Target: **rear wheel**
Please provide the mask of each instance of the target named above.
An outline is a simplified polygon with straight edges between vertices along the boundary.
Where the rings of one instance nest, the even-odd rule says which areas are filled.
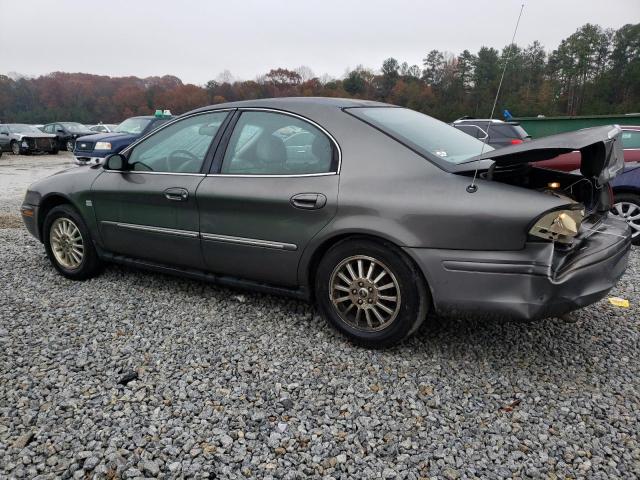
[[[11,150],[14,155],[20,155],[21,151],[20,146],[18,142],[14,140],[14,141],[11,142]]]
[[[321,312],[335,327],[355,343],[372,348],[382,348],[394,345],[414,333],[426,317],[430,302],[424,280],[412,262],[394,245],[364,239],[349,239],[338,243],[327,252],[319,264],[315,281],[316,301]]]
[[[635,245],[640,245],[640,195],[629,193],[620,193],[615,195],[615,202],[613,207],[611,213],[626,221],[629,225],[632,231],[632,243]]]
[[[81,216],[69,205],[61,205],[52,209],[45,218],[43,229],[43,238],[47,254],[54,267],[65,277],[76,280],[83,280],[93,276],[99,271],[100,262],[88,230]]]

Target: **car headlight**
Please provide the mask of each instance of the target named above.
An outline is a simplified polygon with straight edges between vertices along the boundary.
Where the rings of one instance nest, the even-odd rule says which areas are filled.
[[[529,234],[545,239],[562,243],[571,243],[573,238],[578,234],[585,212],[584,208],[579,208],[575,209],[570,209],[554,210],[543,215],[538,219],[530,230]]]
[[[109,142],[97,142],[95,145],[94,149],[97,150],[111,150],[112,148],[111,143]]]

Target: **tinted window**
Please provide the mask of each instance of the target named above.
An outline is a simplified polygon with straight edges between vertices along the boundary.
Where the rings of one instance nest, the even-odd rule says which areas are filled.
[[[478,127],[474,125],[455,125],[455,127],[471,136],[475,138],[483,138],[487,135],[486,134],[483,130]]]
[[[288,115],[266,112],[243,112],[239,119],[229,142],[222,165],[222,173],[229,174],[264,175],[291,175],[329,173],[337,170],[337,161],[331,141],[321,130],[303,120]]]
[[[516,125],[502,124],[491,124],[490,135],[493,136],[499,136],[514,139],[520,139],[525,138],[528,136],[525,130],[521,127]]]
[[[87,132],[88,128],[85,126],[81,124],[73,122],[67,122],[62,124],[63,127],[68,131],[72,133],[78,133]]]
[[[445,123],[428,116],[412,110],[396,107],[367,107],[363,108],[349,108],[348,112],[381,130],[400,142],[416,151],[422,155],[437,162],[460,163],[479,155],[481,151],[487,152],[494,149],[479,140]]]
[[[622,139],[623,147],[627,149],[634,148],[640,148],[640,131],[623,131],[622,135]]]
[[[183,119],[154,134],[135,147],[129,156],[129,162],[135,171],[146,171],[180,173],[199,173],[210,145],[218,130],[227,115],[226,111],[199,115]]]

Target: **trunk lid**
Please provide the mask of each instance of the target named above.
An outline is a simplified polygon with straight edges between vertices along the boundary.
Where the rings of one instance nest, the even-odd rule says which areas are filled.
[[[456,166],[455,173],[463,173],[485,168],[495,163],[496,167],[507,167],[547,160],[576,150],[580,151],[582,159],[579,172],[586,178],[596,180],[597,184],[601,186],[609,183],[624,167],[624,155],[621,137],[622,129],[618,126],[609,125],[583,129],[577,131],[553,135],[506,147],[484,153]]]

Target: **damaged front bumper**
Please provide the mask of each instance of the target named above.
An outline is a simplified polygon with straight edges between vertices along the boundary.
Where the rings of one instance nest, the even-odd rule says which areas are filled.
[[[576,248],[565,251],[547,242],[529,242],[521,251],[470,251],[412,248],[405,249],[420,266],[430,286],[436,311],[441,314],[474,313],[497,315],[529,320],[558,316],[593,303],[603,298],[621,277],[627,266],[631,242],[631,233],[627,224],[615,218],[606,218],[591,231],[586,233]]]

